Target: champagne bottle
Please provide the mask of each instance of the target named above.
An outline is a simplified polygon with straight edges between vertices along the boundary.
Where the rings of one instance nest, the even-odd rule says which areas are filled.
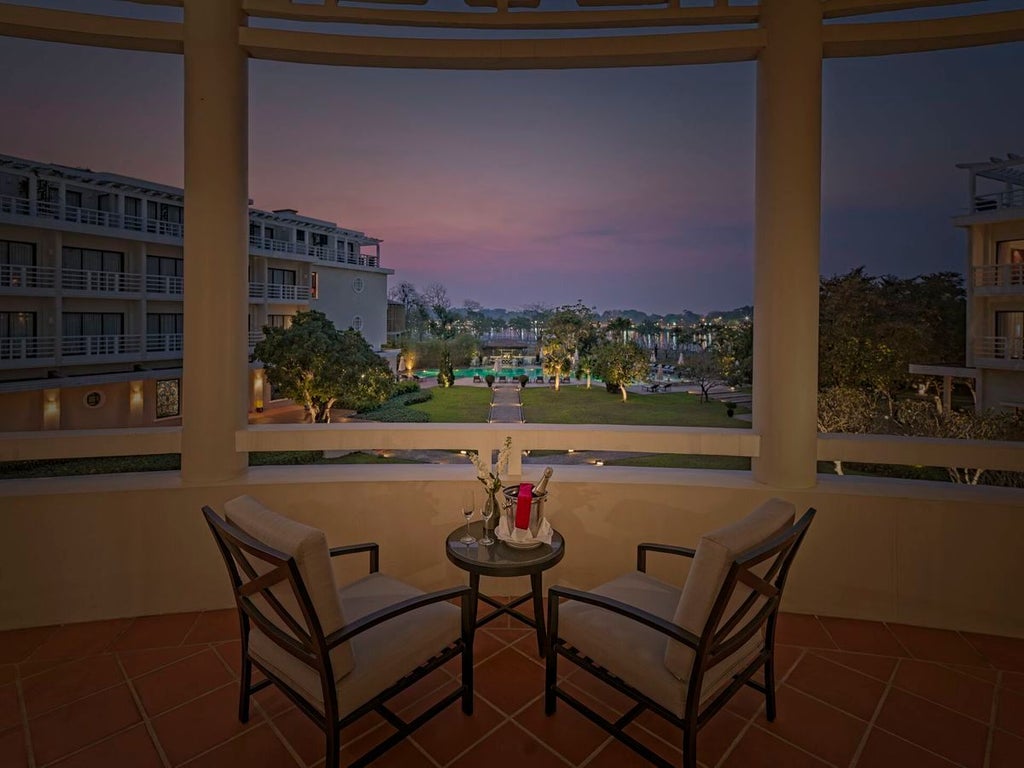
[[[540,496],[546,493],[546,488],[549,480],[553,473],[553,469],[549,466],[544,470],[541,481],[533,488],[533,496],[536,497]]]

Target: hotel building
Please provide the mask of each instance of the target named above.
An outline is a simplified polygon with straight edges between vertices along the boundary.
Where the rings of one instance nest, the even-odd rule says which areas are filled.
[[[180,387],[184,325],[184,190],[140,179],[0,155],[0,430],[79,429],[124,426],[179,426],[187,396]],[[324,312],[340,328],[355,328],[377,350],[387,341],[387,276],[394,271],[380,267],[380,241],[360,232],[289,210],[266,211],[250,208],[248,238],[248,344],[250,355],[265,326],[287,326],[295,312],[315,309]],[[257,360],[250,363],[249,409],[260,410],[274,398]]]
[[[959,168],[969,170],[970,212],[954,220],[957,225],[964,228],[968,236],[967,325],[967,365],[974,368],[979,408],[1024,408],[1024,157],[1011,154],[1005,159],[994,158],[986,162],[959,164]]]

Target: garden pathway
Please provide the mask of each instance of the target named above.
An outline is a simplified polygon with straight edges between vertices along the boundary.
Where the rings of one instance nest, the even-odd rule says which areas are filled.
[[[488,423],[523,423],[520,389],[518,385],[507,385],[495,384],[492,388],[491,409]]]

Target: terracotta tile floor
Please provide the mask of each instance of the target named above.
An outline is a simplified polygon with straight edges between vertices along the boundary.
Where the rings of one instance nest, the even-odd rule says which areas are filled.
[[[273,689],[259,693],[248,725],[236,720],[238,657],[237,622],[233,611],[213,611],[0,632],[0,766],[77,768],[93,766],[250,768],[323,765],[322,736],[290,702]],[[1005,768],[1024,766],[1024,640],[833,618],[785,614],[779,626],[779,716],[773,724],[763,716],[763,698],[751,690],[743,690],[700,734],[698,756],[704,767],[757,768],[763,766],[869,768],[883,766]],[[400,768],[486,766],[630,768],[645,762],[562,703],[551,719],[542,714],[542,673],[533,633],[503,617],[478,633],[476,714],[468,719],[452,706],[375,764]],[[647,714],[630,726],[631,733],[670,760],[679,761],[679,732],[656,717]],[[453,663],[402,695],[399,707],[408,717],[455,686]],[[608,715],[624,711],[624,698],[566,666],[574,692]],[[392,730],[373,714],[346,730],[342,760],[350,761]]]

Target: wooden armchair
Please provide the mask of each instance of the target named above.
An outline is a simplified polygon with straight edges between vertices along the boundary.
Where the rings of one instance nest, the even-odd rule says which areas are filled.
[[[341,729],[371,711],[378,712],[397,730],[351,765],[361,766],[371,762],[452,703],[461,699],[463,713],[473,713],[472,624],[468,586],[426,593],[378,572],[379,552],[377,543],[358,544],[328,549],[324,532],[272,512],[251,497],[241,496],[225,503],[226,520],[207,506],[202,509],[228,570],[240,618],[242,655],[239,709],[239,720],[248,722],[250,695],[273,683],[325,733],[326,768],[338,768]],[[462,685],[408,722],[387,708],[388,700],[459,654],[462,658]],[[366,552],[369,557],[369,575],[340,589],[336,588],[330,558]],[[268,679],[252,684],[252,666],[258,668]],[[448,601],[461,597],[461,609]]]
[[[788,571],[816,511],[810,508],[796,524],[793,505],[773,498],[741,520],[702,537],[696,549],[643,542],[637,549],[637,570],[587,592],[560,586],[550,588],[545,696],[545,713],[553,714],[559,697],[654,764],[667,768],[670,764],[624,730],[628,724],[648,709],[683,730],[683,768],[696,768],[697,733],[743,685],[750,686],[765,694],[767,720],[775,719],[774,641],[776,620]],[[558,685],[557,663],[560,655],[632,698],[636,705],[613,724]],[[646,574],[647,553],[665,553],[693,559],[689,574],[681,589]],[[752,678],[763,667],[763,685]]]

